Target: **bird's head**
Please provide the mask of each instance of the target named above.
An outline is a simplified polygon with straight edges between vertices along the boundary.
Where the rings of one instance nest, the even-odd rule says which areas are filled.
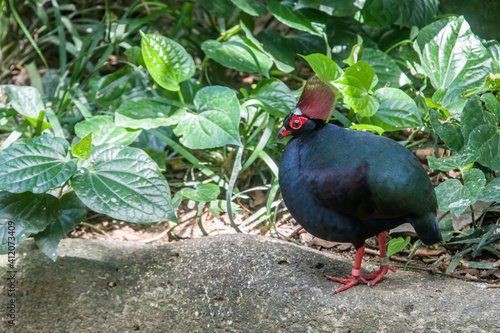
[[[331,87],[322,81],[315,75],[308,80],[299,100],[294,110],[285,116],[282,129],[278,132],[278,140],[290,135],[297,136],[309,133],[319,127],[323,126],[325,121],[330,115],[335,104],[335,93]]]

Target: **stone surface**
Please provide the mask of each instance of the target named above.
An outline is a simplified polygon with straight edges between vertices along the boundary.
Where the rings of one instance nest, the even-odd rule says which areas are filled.
[[[500,332],[500,289],[486,289],[484,285],[420,273],[401,271],[389,274],[374,289],[362,284],[334,296],[333,290],[340,285],[326,279],[325,275],[343,276],[350,271],[352,262],[302,247],[264,237],[231,234],[197,239],[159,246],[125,242],[64,239],[59,248],[60,258],[54,263],[37,250],[33,242],[25,242],[18,248],[16,270],[16,325],[10,328],[6,321],[7,288],[3,277],[1,289],[2,309],[0,330],[18,332],[373,332]],[[1,276],[6,277],[7,256],[0,256]],[[376,267],[363,264],[364,270]]]

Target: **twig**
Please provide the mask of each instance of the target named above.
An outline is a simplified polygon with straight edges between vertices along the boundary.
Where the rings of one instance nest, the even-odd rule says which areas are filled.
[[[168,228],[167,230],[166,230],[152,238],[139,240],[138,242],[146,243],[150,243],[160,239],[164,237],[164,236],[168,234],[169,230]]]
[[[109,238],[111,238],[111,236],[110,235],[99,228],[93,225],[86,222],[82,222],[79,224],[87,226],[96,230]]]

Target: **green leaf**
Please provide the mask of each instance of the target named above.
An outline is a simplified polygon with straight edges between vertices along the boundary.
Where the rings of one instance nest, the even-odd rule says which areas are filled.
[[[443,219],[439,222],[439,225],[442,237],[444,242],[447,242],[451,240],[456,232],[454,229],[453,224],[453,218],[448,217]]]
[[[379,134],[377,135],[381,135],[385,132],[384,128],[382,128],[377,126],[362,124],[358,124],[350,126],[350,129],[363,130],[374,132],[376,132]]]
[[[466,104],[462,113],[461,119],[462,129],[462,133],[466,143],[467,143],[471,132],[476,128],[481,125],[491,125],[496,126],[497,120],[495,115],[483,109],[479,96],[476,95],[469,99]]]
[[[122,127],[116,126],[112,116],[93,116],[91,119],[79,122],[75,125],[75,132],[78,137],[83,138],[92,133],[92,143],[97,146],[107,143],[127,145],[131,144],[139,135],[141,131],[137,130],[130,131]]]
[[[56,220],[55,222],[47,226],[42,232],[38,233],[34,236],[37,246],[50,258],[55,261],[58,255],[56,249],[61,240],[71,231],[72,231],[74,226],[84,220],[86,215],[85,205],[78,199],[75,192],[70,192],[65,194],[61,197],[60,202],[62,213]]]
[[[391,239],[388,245],[387,253],[387,257],[390,257],[404,249],[410,242],[411,241],[411,237],[409,236],[404,239],[401,237]]]
[[[387,87],[397,88],[406,84],[412,83],[404,73],[403,73],[395,61],[389,56],[385,53],[381,51],[370,48],[364,48],[362,56],[363,61],[366,61],[373,69],[378,78],[378,83],[380,87]]]
[[[401,2],[401,10],[402,16],[401,25],[408,27],[416,26],[419,28],[421,28],[432,22],[437,15],[439,7],[439,0],[406,0]]]
[[[500,103],[496,97],[491,93],[487,93],[481,96],[481,102],[482,100],[485,104],[486,109],[495,115],[497,123],[500,122]]]
[[[88,135],[83,138],[73,146],[71,151],[73,155],[84,160],[88,159],[90,157],[92,145],[92,133],[89,133]]]
[[[391,131],[422,126],[422,122],[415,101],[407,95],[401,90],[393,88],[382,88],[375,91],[374,96],[380,104],[377,112],[372,117],[363,117],[358,114],[357,118],[360,123],[374,125],[382,128],[387,131]]]
[[[471,169],[464,173],[463,177],[464,181],[464,185],[469,191],[471,197],[474,202],[477,201],[477,198],[482,189],[485,187],[486,181],[485,177],[483,172],[478,169]]]
[[[274,62],[279,70],[288,73],[294,70],[295,60],[293,53],[290,52],[291,46],[289,41],[274,30],[266,29],[261,30],[258,35],[258,39],[254,37],[252,32],[241,19],[240,25],[248,40],[251,41],[253,47],[257,48],[271,58]],[[258,41],[262,38],[262,42]]]
[[[275,78],[267,79],[259,81],[257,85],[250,95],[250,98],[256,99],[263,103],[265,110],[271,114],[278,117],[283,117],[294,109],[297,102],[294,96],[286,84]]]
[[[399,18],[400,14],[399,4],[399,0],[366,0],[361,13],[363,20],[361,21],[365,24],[375,27],[384,27],[388,26],[392,24]]]
[[[213,40],[204,41],[201,46],[207,57],[211,58],[226,67],[232,68],[236,70],[250,73],[254,72],[258,72],[265,76],[269,77],[269,70],[272,66],[273,62],[268,55],[265,54],[255,47],[244,37],[236,35],[238,36],[232,36],[228,41],[220,42]]]
[[[308,63],[311,68],[323,82],[328,82],[333,81],[341,77],[344,72],[332,59],[320,53],[316,53],[305,56],[302,56]]]
[[[340,78],[332,82],[335,87],[341,91],[347,103],[357,112],[361,115],[369,117],[377,112],[379,105],[378,99],[368,94],[368,91],[377,84],[377,79],[375,73],[369,64],[363,61],[358,61],[357,63],[349,67]]]
[[[500,202],[500,178],[495,178],[482,189],[481,190],[478,196],[478,200],[480,200],[486,202]]]
[[[75,173],[77,168],[75,162],[68,158],[69,145],[66,140],[47,135],[43,135],[33,139],[16,142],[0,153],[0,189],[16,193],[31,191],[35,193],[41,193],[51,188],[58,187],[67,180]]]
[[[90,158],[82,163],[80,170],[71,180],[71,184],[79,199],[93,211],[105,214],[113,218],[131,222],[144,223],[166,221],[176,221],[173,209],[171,205],[170,189],[164,176],[159,172],[157,164],[142,150],[135,148],[105,144],[93,148]]]
[[[195,71],[195,65],[193,59],[180,44],[164,36],[153,34],[144,34],[141,30],[142,41],[141,39],[142,54],[148,70],[153,78],[159,85],[168,90],[177,91],[180,89],[179,83],[188,79],[194,75]]]
[[[174,125],[178,123],[184,116],[186,112],[184,109],[176,109],[172,112],[171,106],[148,99],[143,99],[138,101],[127,101],[118,108],[115,113],[115,125],[117,126],[135,129],[148,129]]]
[[[209,13],[215,17],[219,17],[223,18],[227,20],[231,19],[234,13],[237,8],[230,0],[220,0],[216,1],[210,0],[199,0],[201,6],[206,9],[206,13]]]
[[[220,193],[220,188],[216,184],[209,183],[205,184],[199,184],[195,189],[189,188],[182,188],[182,195],[187,198],[191,200],[198,201],[202,201],[206,202],[216,200]]]
[[[307,32],[311,34],[321,36],[326,29],[326,14],[308,9],[294,9],[294,1],[287,1],[267,0],[268,9],[275,18],[287,25],[293,28]]]
[[[462,185],[459,180],[455,179],[451,179],[440,184],[435,188],[438,201],[439,209],[446,211],[450,211],[457,216],[463,213],[468,207],[474,203],[469,192],[467,188]]]
[[[31,234],[39,232],[46,228],[47,225],[54,222],[61,214],[61,207],[58,199],[48,193],[36,194],[29,192],[15,194],[10,192],[0,191],[0,254],[6,254],[9,241],[19,244]],[[9,239],[14,236],[15,240]]]
[[[20,114],[27,117],[38,119],[40,112],[45,108],[42,99],[40,92],[36,88],[29,86],[3,85],[0,85],[0,97],[2,88],[3,89],[8,99],[8,106],[15,110]]]
[[[448,17],[435,22],[427,26],[420,31],[413,47],[420,54],[422,68],[430,79],[433,87],[437,90],[432,98],[434,102],[440,104],[449,111],[454,118],[459,119],[462,110],[466,102],[461,96],[462,92],[469,89],[479,88],[483,86],[485,77],[493,70],[491,57],[479,39],[472,32],[468,24],[463,17]]]
[[[446,157],[436,158],[429,156],[427,158],[429,162],[429,167],[433,169],[437,169],[442,171],[461,170],[467,165],[475,161],[479,155],[479,151],[471,149],[466,149],[454,155]]]
[[[230,89],[226,87],[216,86],[210,86],[202,89],[196,94],[194,103],[199,113],[197,114],[187,113],[174,129],[174,133],[179,136],[183,136],[179,140],[184,146],[194,149],[201,149],[219,147],[229,144],[240,145],[239,134],[240,106],[235,93]]]
[[[459,151],[463,148],[464,144],[464,138],[462,133],[462,129],[459,122],[454,119],[448,119],[444,120],[440,118],[440,113],[430,108],[429,112],[429,116],[432,128],[437,135],[444,141],[448,148],[455,151]]]
[[[448,210],[457,216],[461,214],[471,205],[477,201],[480,193],[484,187],[486,181],[483,172],[477,169],[472,169],[464,173],[464,185],[462,185],[458,179],[450,179],[439,185],[436,189],[436,193],[440,210],[446,211]]]
[[[231,0],[235,5],[245,12],[253,16],[263,16],[267,14],[267,9],[265,5],[261,3],[255,1],[249,0]]]
[[[490,125],[480,125],[472,130],[469,137],[469,144],[472,149],[476,149],[479,151],[480,155],[477,162],[496,171],[500,171],[500,132],[496,126]]]
[[[349,57],[342,61],[350,66],[352,66],[360,60],[362,56],[364,47],[363,44],[363,40],[361,36],[357,34],[357,43],[352,46],[351,51]]]
[[[349,16],[353,16],[360,9],[355,5],[356,1],[354,0],[298,0],[294,8],[296,10],[304,8],[313,8],[324,12],[332,16],[342,17]]]

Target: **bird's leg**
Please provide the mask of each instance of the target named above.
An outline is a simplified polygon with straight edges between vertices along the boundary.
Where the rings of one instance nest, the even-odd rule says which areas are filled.
[[[390,265],[386,250],[386,232],[383,232],[378,235],[378,239],[380,255],[380,266],[379,270],[370,274],[366,275],[360,277],[360,279],[369,280],[374,280],[369,283],[370,287],[374,285],[389,271],[396,272],[396,269],[391,266]]]
[[[366,284],[366,280],[362,279],[360,275],[361,263],[363,258],[363,254],[365,250],[365,245],[357,249],[356,253],[355,260],[351,275],[347,275],[346,279],[339,278],[328,276],[326,278],[333,281],[345,284],[345,285],[335,290],[335,294],[345,290],[359,283],[360,280]]]

